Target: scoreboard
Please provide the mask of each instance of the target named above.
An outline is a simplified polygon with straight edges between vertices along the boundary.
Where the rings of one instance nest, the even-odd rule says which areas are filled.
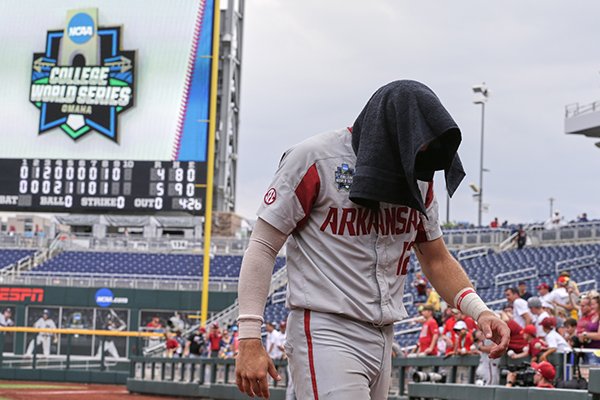
[[[0,61],[0,74],[3,83],[0,97],[0,211],[145,214],[171,212],[204,215],[206,187],[211,181],[207,175],[210,143],[209,125],[217,122],[211,120],[210,106],[218,103],[211,86],[219,71],[213,71],[213,22],[216,7],[214,0],[179,0],[176,7],[162,0],[127,2],[120,0],[93,1],[85,8],[79,8],[70,0],[54,0],[50,3],[33,0],[2,0],[0,19],[0,37],[19,39],[0,41]]]
[[[202,214],[205,185],[201,183],[206,175],[205,163],[174,161],[86,160],[39,159],[1,159],[0,164],[0,209],[10,211],[69,212],[75,213],[96,212],[101,213],[108,212],[141,213],[169,211],[184,211],[197,215]]]

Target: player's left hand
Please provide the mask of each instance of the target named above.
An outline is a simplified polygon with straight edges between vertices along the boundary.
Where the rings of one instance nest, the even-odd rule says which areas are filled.
[[[494,313],[490,311],[483,311],[480,315],[477,321],[480,330],[482,331],[486,338],[492,340],[495,344],[492,348],[489,354],[489,358],[498,358],[504,354],[508,347],[510,336],[510,330],[505,322],[504,322]]]

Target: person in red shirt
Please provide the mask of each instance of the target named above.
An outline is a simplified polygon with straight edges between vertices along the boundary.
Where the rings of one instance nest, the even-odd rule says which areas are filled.
[[[518,323],[513,320],[509,314],[504,311],[501,314],[501,319],[506,322],[510,330],[510,338],[508,348],[516,353],[520,353],[524,350],[522,349],[528,344],[521,333],[523,329]]]
[[[418,343],[418,353],[421,355],[437,355],[437,342],[439,335],[439,328],[437,323],[433,316],[433,307],[429,305],[425,305],[422,309],[421,314],[424,319],[423,324]]]
[[[217,323],[212,323],[211,330],[208,336],[209,345],[210,351],[210,358],[217,358],[222,344],[222,336]]]
[[[461,320],[464,321],[469,331],[470,332],[478,328],[473,318],[469,317],[469,316],[462,313],[458,313],[457,320]]]
[[[464,321],[457,321],[455,324],[453,329],[455,333],[452,350],[446,354],[465,355],[470,353],[474,342],[472,334],[467,325]]]
[[[527,343],[523,348],[521,353],[517,353],[510,349],[507,355],[513,359],[518,359],[530,356],[533,362],[537,361],[538,356],[547,346],[543,339],[536,337],[537,329],[535,325],[528,325],[521,330],[521,334]]]

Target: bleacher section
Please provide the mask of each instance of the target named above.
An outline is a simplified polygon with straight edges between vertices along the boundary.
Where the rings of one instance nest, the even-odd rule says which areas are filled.
[[[203,256],[194,254],[144,253],[67,251],[59,254],[30,272],[35,273],[44,273],[53,272],[70,273],[74,275],[97,274],[105,274],[118,276],[133,275],[173,276],[180,277],[198,277],[202,275],[203,261]],[[216,255],[211,261],[211,277],[239,277],[242,256],[237,255]],[[275,267],[275,272],[285,264],[284,258],[278,256]]]
[[[515,286],[517,280],[524,280],[529,283],[529,291],[535,293],[536,286],[541,282],[554,283],[560,270],[568,269],[576,282],[593,281],[585,290],[595,287],[600,277],[600,244],[569,245],[534,247],[527,247],[521,250],[512,250],[496,253],[490,251],[481,256],[460,261],[469,276],[475,281],[478,291],[484,300],[488,302],[503,299],[505,287]],[[194,254],[131,252],[64,251],[30,271],[23,274],[50,273],[54,272],[79,276],[90,274],[102,274],[119,276],[161,276],[178,277],[191,279],[202,275],[203,259],[202,255]],[[215,255],[211,262],[211,277],[239,277],[242,255]],[[417,316],[417,310],[412,301],[417,294],[411,284],[415,274],[420,268],[413,254],[406,282],[406,306],[409,316]],[[265,314],[266,320],[278,322],[284,320],[288,314],[283,302],[285,291],[276,293],[277,300],[269,302]],[[14,250],[0,250],[0,265],[6,266],[32,254],[32,250]],[[418,333],[400,335],[400,344],[406,346],[415,344]],[[285,266],[285,258],[278,256],[275,271]],[[420,325],[403,324],[401,330],[419,329]],[[504,279],[499,279],[502,274],[510,274]]]
[[[571,277],[577,282],[591,280],[600,281],[600,244],[584,244],[547,247],[525,248],[521,250],[511,250],[499,253],[490,253],[485,256],[465,260],[461,262],[470,277],[476,281],[478,292],[486,302],[497,300],[504,298],[504,290],[510,286],[516,286],[516,282],[495,286],[495,279],[498,274],[516,272],[512,278],[516,280],[524,280],[529,283],[529,291],[535,294],[537,285],[542,282],[553,283],[557,277],[556,262],[567,261],[587,256],[595,256],[594,265],[577,268],[577,262],[572,265],[567,264],[566,268],[570,269]],[[285,319],[287,312],[282,302],[268,305],[265,311],[266,320],[281,321]],[[399,344],[404,347],[414,345],[417,341],[420,324],[413,325],[405,324],[398,329],[408,330],[415,329],[416,332],[402,335],[397,337]],[[405,293],[416,296],[416,289],[409,284],[414,280],[414,275],[420,268],[413,254],[405,288]],[[406,306],[409,316],[417,316],[417,311],[415,305],[408,302]],[[524,273],[520,276],[518,272],[530,268],[536,270]]]
[[[0,252],[0,269],[15,263],[24,258],[29,257],[34,254],[35,250],[17,249],[2,249]]]

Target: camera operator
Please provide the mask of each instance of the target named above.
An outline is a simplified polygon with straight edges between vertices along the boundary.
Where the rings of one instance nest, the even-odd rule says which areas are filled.
[[[540,388],[554,388],[553,382],[556,375],[556,371],[553,365],[546,361],[544,361],[538,364],[534,363],[531,364],[531,369],[535,371],[533,379],[533,383],[535,387]],[[506,386],[509,387],[519,386],[517,380],[518,376],[518,372],[509,372],[506,379]]]

